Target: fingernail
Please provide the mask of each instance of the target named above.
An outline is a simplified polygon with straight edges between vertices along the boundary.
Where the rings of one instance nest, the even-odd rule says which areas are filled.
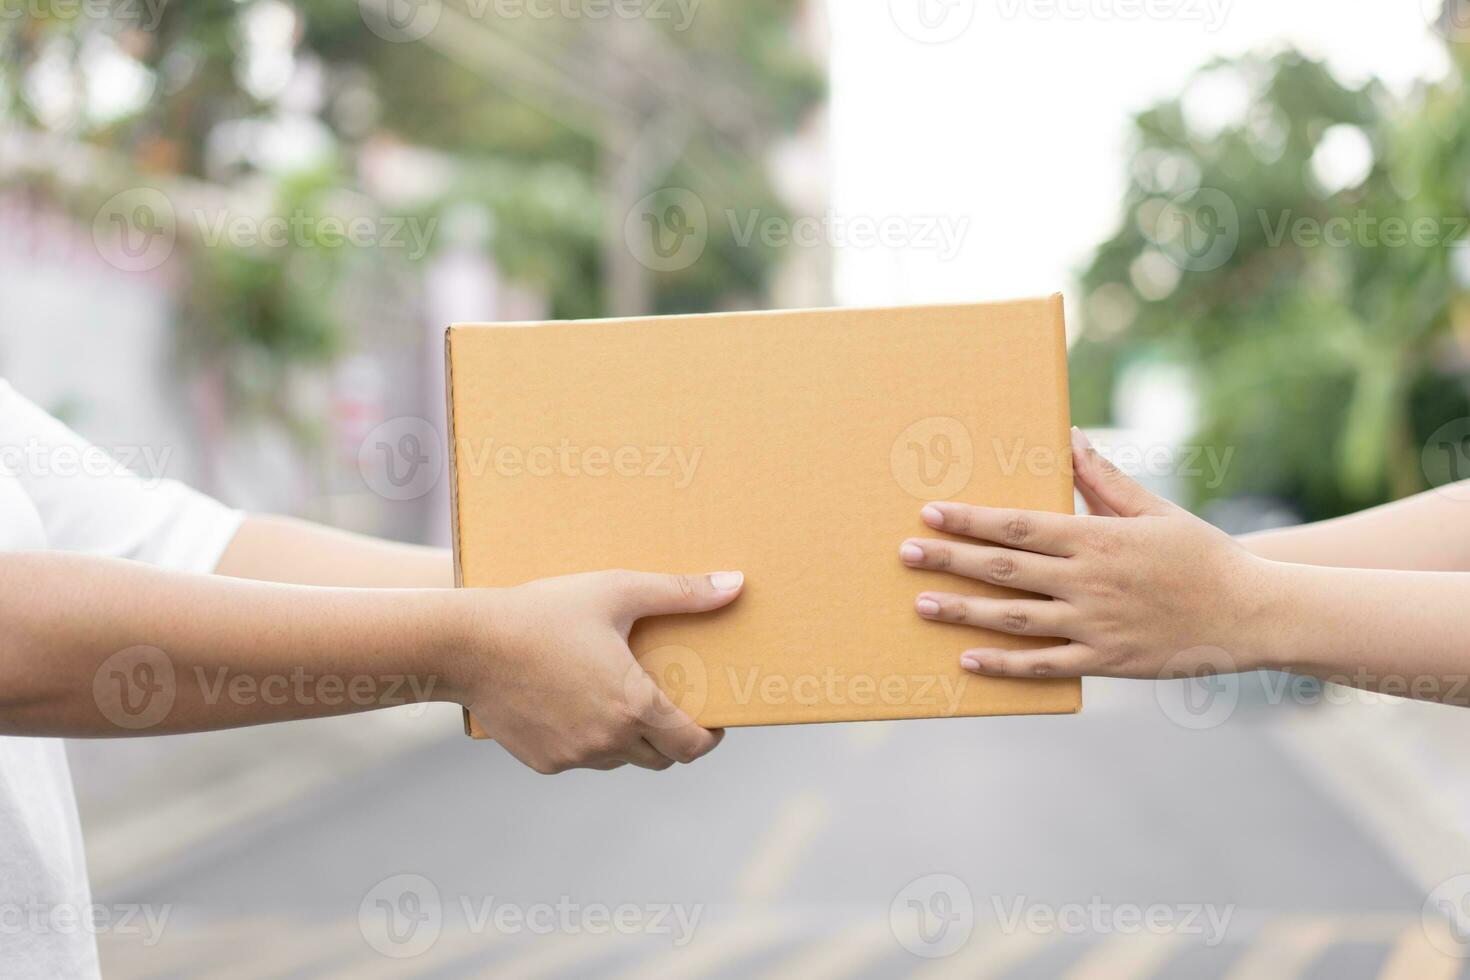
[[[980,662],[978,656],[972,653],[965,653],[961,655],[960,662],[963,669],[974,672],[978,672],[980,668]]]
[[[739,589],[743,583],[743,573],[738,571],[724,571],[712,573],[708,576],[711,586],[717,591],[733,591]]]
[[[939,611],[939,604],[931,598],[925,597],[920,597],[916,602],[916,610],[922,615],[936,615]]]
[[[1087,437],[1080,428],[1076,426],[1072,426],[1071,431],[1073,446],[1085,449],[1091,449],[1092,445]]]
[[[944,517],[939,508],[932,504],[924,506],[921,510],[921,516],[924,521],[931,526],[938,528],[943,526],[944,521]]]
[[[900,557],[904,562],[911,563],[922,561],[924,556],[923,550],[918,545],[911,543],[906,543],[900,547]]]

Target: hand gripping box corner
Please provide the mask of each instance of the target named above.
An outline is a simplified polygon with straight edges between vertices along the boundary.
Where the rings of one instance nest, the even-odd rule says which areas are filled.
[[[1016,595],[945,573],[907,569],[896,556],[904,537],[934,535],[918,518],[923,501],[941,499],[1069,513],[1073,512],[1063,299],[1044,299],[969,305],[737,313],[544,323],[455,324],[446,333],[455,565],[463,587],[509,586],[543,577],[610,568],[667,572],[744,571],[747,586],[733,605],[712,614],[646,619],[635,625],[630,644],[647,674],[678,705],[705,727],[1079,711],[1079,680],[981,678],[959,668],[958,653],[977,644],[1014,648],[1053,644],[920,619],[912,605],[924,589]],[[482,734],[466,712],[467,731]]]

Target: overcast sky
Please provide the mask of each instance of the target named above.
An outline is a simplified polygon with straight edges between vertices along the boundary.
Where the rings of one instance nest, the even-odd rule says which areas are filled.
[[[1357,3],[1323,0],[832,0],[834,211],[848,224],[859,217],[905,229],[914,244],[900,249],[851,245],[854,229],[838,226],[829,233],[837,242],[837,300],[846,305],[1004,298],[1068,289],[1089,248],[1110,232],[1116,219],[1129,115],[1159,98],[1180,90],[1192,69],[1213,57],[1290,43],[1325,57],[1345,79],[1374,73],[1399,89],[1421,76],[1440,76],[1447,64],[1424,11],[1438,0]],[[1147,5],[1155,17],[1124,16]]]

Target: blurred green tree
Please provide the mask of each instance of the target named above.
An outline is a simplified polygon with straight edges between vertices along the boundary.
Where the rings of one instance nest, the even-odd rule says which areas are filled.
[[[1081,332],[1072,352],[1075,416],[1088,425],[1109,421],[1114,389],[1129,364],[1164,357],[1191,367],[1201,399],[1200,443],[1237,450],[1222,485],[1191,485],[1195,504],[1248,493],[1286,499],[1309,519],[1332,516],[1408,494],[1454,476],[1422,462],[1424,441],[1442,424],[1470,414],[1464,381],[1470,321],[1466,302],[1470,173],[1470,63],[1462,45],[1451,44],[1454,71],[1398,100],[1376,81],[1346,85],[1322,63],[1294,51],[1215,62],[1201,68],[1181,94],[1138,114],[1120,227],[1094,254],[1082,275]]]
[[[823,94],[822,68],[811,61],[796,27],[802,0],[553,5],[485,0],[202,0],[192,3],[118,0],[109,19],[79,14],[72,5],[31,5],[27,18],[7,18],[0,36],[0,109],[12,127],[54,142],[66,141],[107,164],[81,179],[46,166],[5,169],[0,179],[69,206],[85,222],[114,190],[160,182],[239,194],[277,215],[334,213],[345,194],[354,213],[411,214],[426,221],[470,201],[493,215],[492,249],[506,274],[545,293],[555,316],[708,309],[760,301],[778,255],[756,243],[739,247],[722,223],[710,221],[710,242],[698,263],[660,273],[640,265],[623,242],[622,219],[640,198],[667,185],[691,188],[713,215],[735,207],[782,215],[766,169],[771,147],[795,130]],[[253,248],[188,240],[179,228],[189,267],[181,346],[206,362],[321,362],[339,351],[345,326],[334,290],[406,260],[401,254],[330,252],[294,238],[285,248]],[[418,185],[386,194],[363,175],[362,162],[384,146],[401,148],[417,162]],[[433,13],[433,29],[421,34],[402,18],[417,11]]]

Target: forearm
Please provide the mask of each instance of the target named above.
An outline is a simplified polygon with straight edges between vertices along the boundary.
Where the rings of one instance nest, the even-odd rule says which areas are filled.
[[[1273,561],[1337,567],[1434,571],[1470,571],[1470,480],[1333,520],[1242,536],[1239,540],[1252,553]]]
[[[1242,649],[1255,651],[1252,665],[1293,671],[1340,683],[1401,696],[1464,705],[1470,702],[1470,574],[1333,568],[1268,562],[1264,593]]]
[[[460,630],[468,594],[447,590],[387,590],[304,588],[174,573],[130,562],[55,553],[19,553],[0,556],[0,730],[7,735],[106,736],[194,731],[348,713],[419,700],[462,700],[460,668],[467,653]]]
[[[446,588],[454,586],[452,557],[448,550],[387,541],[286,517],[266,515],[249,515],[217,565],[217,575],[291,584],[370,588]]]

